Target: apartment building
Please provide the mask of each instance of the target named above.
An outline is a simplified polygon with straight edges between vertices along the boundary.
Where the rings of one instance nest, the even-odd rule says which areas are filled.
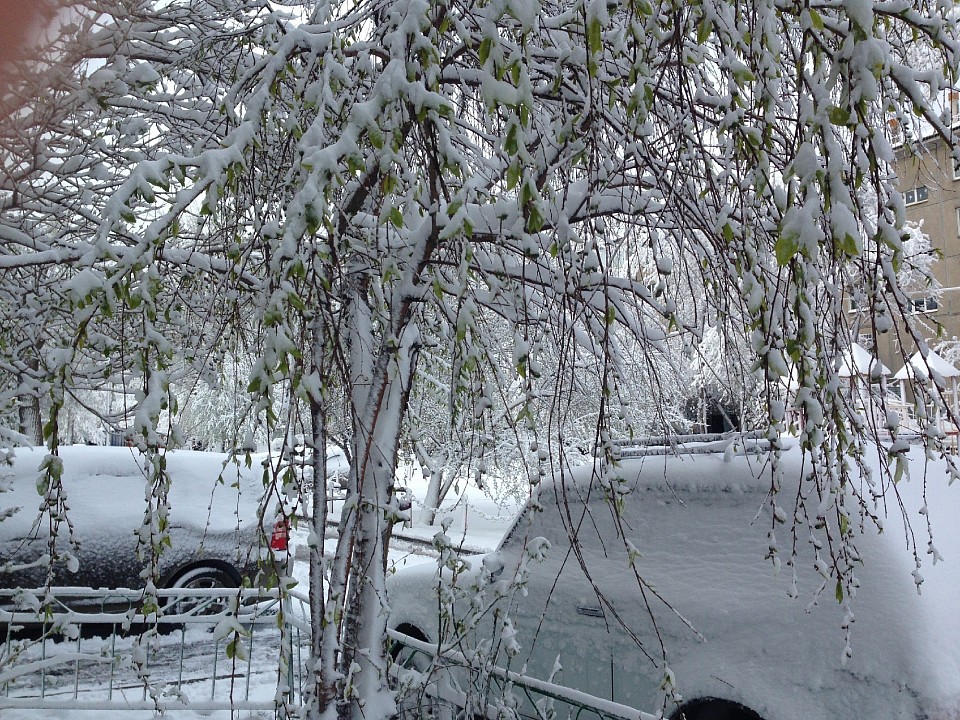
[[[960,357],[960,342],[952,342],[960,336],[960,165],[954,162],[950,145],[932,132],[922,140],[925,152],[917,156],[904,149],[899,152],[895,168],[899,181],[899,188],[904,196],[908,221],[917,224],[929,238],[931,247],[940,253],[940,257],[932,262],[931,270],[937,284],[933,287],[915,286],[907,288],[912,304],[911,310],[931,348],[937,349],[955,364]],[[860,343],[874,352],[884,364],[896,371],[903,363],[895,349],[895,332],[878,336],[875,348],[871,332],[863,332]],[[958,102],[959,95],[952,99],[955,106]],[[955,112],[954,117],[960,117],[960,112]]]

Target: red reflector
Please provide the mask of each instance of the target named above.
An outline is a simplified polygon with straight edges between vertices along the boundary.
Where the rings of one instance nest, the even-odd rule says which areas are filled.
[[[289,520],[286,518],[281,518],[276,523],[273,529],[270,541],[270,548],[275,551],[286,552],[288,549],[289,533]]]

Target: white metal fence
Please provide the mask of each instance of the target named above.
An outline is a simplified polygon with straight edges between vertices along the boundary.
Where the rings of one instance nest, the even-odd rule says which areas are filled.
[[[0,590],[0,616],[0,716],[4,710],[137,711],[156,713],[187,709],[203,713],[249,711],[284,717],[300,715],[310,633],[306,598],[295,591],[282,595],[276,591],[223,589],[160,590],[155,594],[162,612],[148,612],[154,600],[138,590],[93,591],[87,588],[56,588],[44,594]],[[400,693],[399,720],[454,720],[461,717],[550,720],[655,720],[652,715],[497,667],[478,672],[460,653],[446,652],[436,658],[436,647],[393,631],[390,636],[398,661],[393,667],[393,680]]]
[[[4,708],[94,710],[149,710],[155,712],[187,707],[195,711],[263,710],[285,716],[299,706],[309,628],[303,596],[258,590],[217,589],[157,590],[155,602],[142,591],[59,588],[44,595],[0,590],[0,634],[0,715]],[[161,612],[149,611],[158,604]]]
[[[464,718],[495,720],[515,720],[523,717],[532,720],[657,720],[657,716],[620,704],[499,667],[485,665],[479,668],[459,651],[447,650],[437,655],[437,647],[402,633],[390,631],[395,659],[394,678],[400,691],[399,720],[460,720]]]

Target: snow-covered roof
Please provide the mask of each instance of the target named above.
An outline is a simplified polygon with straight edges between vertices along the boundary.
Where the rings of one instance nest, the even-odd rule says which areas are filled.
[[[889,375],[891,371],[878,359],[858,343],[854,342],[840,357],[838,373],[841,377],[847,378],[857,376],[876,378]]]
[[[918,350],[909,360],[893,377],[898,380],[913,379],[914,373],[925,378],[929,377],[928,368],[933,373],[934,377],[949,378],[960,376],[960,370],[947,361],[934,351],[929,351],[925,360]]]

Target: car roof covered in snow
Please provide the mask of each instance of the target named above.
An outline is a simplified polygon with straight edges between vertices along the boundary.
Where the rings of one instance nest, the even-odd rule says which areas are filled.
[[[228,532],[256,517],[263,491],[260,467],[244,469],[225,454],[181,450],[165,452],[166,468],[172,480],[169,493],[170,521],[174,524],[204,529],[211,532]],[[147,505],[148,486],[147,457],[132,447],[66,446],[57,451],[63,463],[63,481],[69,518],[88,527],[98,523],[113,523],[122,518],[128,526],[132,519],[142,518]],[[40,466],[48,454],[46,448],[16,448],[11,462],[0,466],[0,509],[20,509],[0,522],[0,537],[24,537],[34,525],[42,500],[36,485],[41,476]]]

